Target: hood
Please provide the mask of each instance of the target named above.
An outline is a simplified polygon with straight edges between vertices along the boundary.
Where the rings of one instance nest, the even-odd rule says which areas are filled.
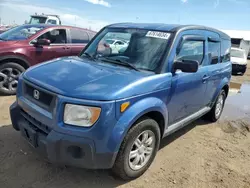
[[[24,79],[28,80],[33,83],[51,91],[65,96],[83,99],[96,100],[114,100],[128,97],[144,93],[150,92],[155,89],[159,88],[159,84],[152,84],[148,82],[155,80],[152,77],[158,78],[159,76],[155,74],[146,72],[140,72],[117,65],[107,63],[92,61],[86,59],[82,59],[78,57],[69,57],[65,58],[61,58],[35,66],[27,70],[24,74]]]
[[[244,58],[232,57],[231,56],[231,60],[232,64],[243,64],[241,65],[247,64],[247,59]]]
[[[1,41],[0,39],[0,46],[7,46],[15,44],[21,42],[19,41]]]
[[[18,46],[23,44],[24,41],[1,41],[0,39],[0,51],[4,49],[6,49]]]

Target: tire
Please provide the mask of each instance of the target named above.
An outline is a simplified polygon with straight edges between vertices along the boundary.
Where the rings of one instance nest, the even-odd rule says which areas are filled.
[[[21,73],[25,71],[25,68],[18,64],[13,62],[8,62],[0,64],[0,94],[8,95],[12,95],[16,94],[17,85],[18,81],[18,78]]]
[[[119,151],[114,165],[112,169],[112,172],[117,176],[123,179],[124,180],[129,180],[134,179],[142,175],[149,167],[153,161],[159,148],[160,140],[161,136],[159,127],[158,123],[154,120],[150,118],[146,117],[142,118],[144,119],[141,119],[135,123],[133,127],[129,130],[122,143]],[[150,146],[147,147],[152,147],[151,154],[149,154],[150,156],[145,157],[144,162],[146,163],[140,168],[135,170],[136,166],[132,166],[132,162],[130,158],[128,157],[133,156],[129,154],[132,150],[137,153],[140,155],[146,156],[148,154],[139,154],[141,152],[138,148],[137,150],[136,147],[135,141],[138,137],[138,139],[142,138],[143,141],[144,134],[148,132],[149,137],[147,141],[143,143],[143,147],[148,143],[152,140],[152,142]],[[154,138],[150,140],[151,136],[153,137],[154,134],[155,141]],[[137,158],[135,157],[133,161],[134,162],[135,162]],[[140,160],[140,164],[142,162],[141,158]],[[133,169],[131,166],[135,167]],[[150,141],[148,142],[147,142],[149,139]]]
[[[241,72],[242,74],[241,75],[243,76],[245,74],[246,70],[245,70]]]
[[[216,122],[220,117],[223,111],[224,106],[226,97],[226,93],[225,90],[221,90],[220,94],[219,95],[216,100],[216,101],[213,106],[211,110],[204,116],[205,119],[210,121],[212,122]],[[217,104],[220,99],[221,96],[222,98],[222,100],[221,109],[219,113],[216,113],[216,110]]]

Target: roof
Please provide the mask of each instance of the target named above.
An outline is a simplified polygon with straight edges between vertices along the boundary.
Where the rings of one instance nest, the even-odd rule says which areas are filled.
[[[47,18],[49,16],[45,15],[31,15],[31,17],[40,17]]]
[[[248,41],[250,41],[250,31],[238,30],[222,30],[223,32],[227,34],[232,38],[242,39]]]
[[[88,28],[82,28],[73,26],[61,25],[47,24],[25,24],[20,26],[25,26],[23,27],[28,26],[33,27],[37,27],[41,26],[45,28],[51,28],[56,27],[54,28],[59,27],[72,28],[76,28],[84,30],[91,32],[97,33],[95,31],[87,29]]]
[[[231,49],[239,51],[241,51],[245,52],[245,50],[240,48],[232,47]]]
[[[138,28],[150,30],[156,30],[169,31],[173,29],[174,28],[178,27],[179,25],[166,24],[156,23],[116,23],[118,24],[114,24],[110,25],[110,27],[123,28]]]
[[[31,15],[31,17],[42,17],[47,18],[49,16],[53,16],[59,18],[59,15],[45,14],[40,14],[42,15],[34,14],[36,15]]]
[[[170,32],[176,32],[184,30],[197,29],[202,30],[206,30],[218,33],[220,36],[220,37],[225,39],[230,40],[230,37],[225,33],[219,30],[212,28],[204,26],[196,25],[183,25],[173,24],[155,23],[119,23],[115,24],[112,24],[107,27],[124,28],[137,28],[151,30],[156,30]]]

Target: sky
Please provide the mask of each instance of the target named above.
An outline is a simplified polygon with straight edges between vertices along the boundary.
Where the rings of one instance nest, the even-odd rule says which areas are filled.
[[[210,26],[218,29],[241,30],[250,30],[250,0],[0,0],[0,17],[2,23],[9,24],[14,22],[18,24],[23,24],[25,20],[29,20],[29,16],[35,13],[56,14],[60,15],[63,25],[73,25],[85,28],[90,28],[97,31],[106,25],[113,23],[122,22],[163,23],[176,24],[196,24]]]

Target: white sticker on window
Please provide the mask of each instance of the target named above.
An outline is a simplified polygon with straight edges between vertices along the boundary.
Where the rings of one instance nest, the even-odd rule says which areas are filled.
[[[146,37],[151,37],[165,39],[169,39],[170,35],[170,33],[163,32],[153,31],[148,31],[146,35]]]

